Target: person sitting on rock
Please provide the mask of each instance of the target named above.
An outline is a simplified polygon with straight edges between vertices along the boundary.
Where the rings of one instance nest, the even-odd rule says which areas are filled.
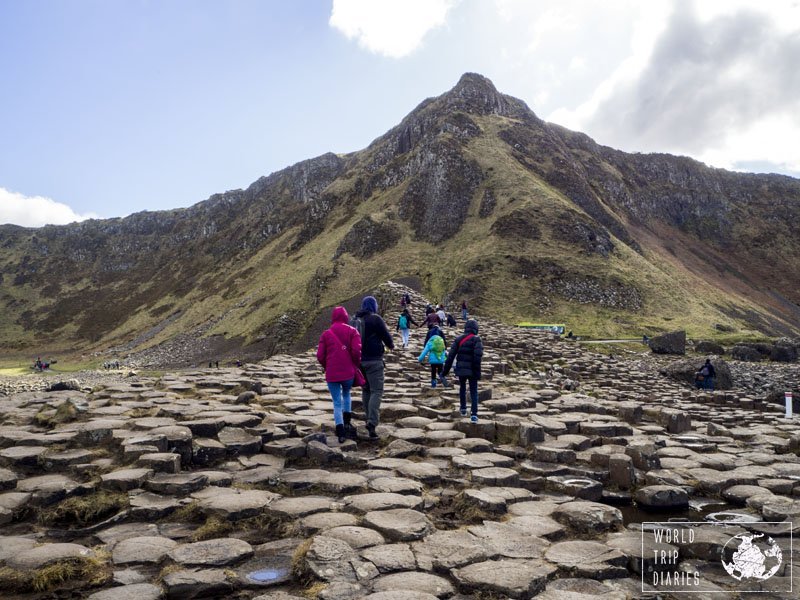
[[[338,306],[332,310],[331,327],[321,334],[317,351],[317,359],[325,370],[325,377],[333,402],[335,428],[339,443],[344,443],[347,437],[355,438],[355,429],[351,423],[352,412],[351,390],[355,376],[361,362],[362,341],[358,331],[348,324],[348,313],[344,307]]]
[[[443,367],[447,357],[446,346],[442,337],[438,335],[434,335],[430,337],[418,359],[422,365],[427,355],[431,370],[431,388],[435,388],[437,384],[437,379],[440,379],[443,386],[447,387],[448,384],[446,378],[442,375]]]
[[[697,372],[695,376],[695,382],[698,389],[714,390],[714,382],[716,375],[715,369],[710,359],[706,359],[705,363]]]
[[[482,339],[477,335],[479,330],[478,321],[469,318],[465,325],[464,334],[456,338],[449,351],[442,375],[444,378],[449,373],[455,360],[455,373],[459,379],[460,412],[462,416],[466,416],[466,387],[469,383],[471,403],[471,422],[475,423],[479,420],[477,415],[478,407],[478,382],[481,377],[481,363],[483,351]]]
[[[403,346],[402,344],[403,350],[407,348],[409,343],[410,331],[411,325],[419,326],[413,319],[408,309],[409,308],[404,308],[398,319],[396,330],[400,331],[402,338]]]

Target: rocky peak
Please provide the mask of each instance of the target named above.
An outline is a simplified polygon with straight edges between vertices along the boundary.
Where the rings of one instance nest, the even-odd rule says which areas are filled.
[[[506,116],[512,116],[515,101],[498,92],[491,80],[477,73],[464,73],[454,88],[444,95],[447,102],[448,108],[478,114],[494,114]]]

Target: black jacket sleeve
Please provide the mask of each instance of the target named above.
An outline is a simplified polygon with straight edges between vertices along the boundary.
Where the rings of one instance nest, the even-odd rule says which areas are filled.
[[[481,338],[477,336],[473,339],[475,343],[473,353],[473,372],[477,380],[480,380],[482,375],[481,368],[483,349]]]
[[[442,377],[448,374],[456,357],[458,349],[457,340],[455,340],[452,345],[448,353],[448,355],[443,368]]]
[[[378,336],[384,344],[386,346],[391,349],[394,349],[394,344],[390,333],[383,319],[378,316],[379,323],[378,328]]]

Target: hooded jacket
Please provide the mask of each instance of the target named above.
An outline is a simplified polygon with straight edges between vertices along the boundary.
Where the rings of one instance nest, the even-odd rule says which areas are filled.
[[[429,327],[428,331],[425,338],[425,342],[426,346],[431,337],[436,335],[440,336],[444,341],[446,346],[446,339],[445,335],[443,331],[440,327],[435,325],[436,326]]]
[[[454,372],[459,377],[472,377],[476,379],[481,379],[481,363],[483,351],[483,346],[480,338],[477,334],[479,329],[477,321],[470,319],[465,324],[465,333],[455,339],[448,354],[447,360],[443,369],[443,375],[448,374],[455,360],[455,367]],[[470,334],[473,336],[465,340]]]
[[[356,366],[360,364],[362,347],[362,342],[357,330],[348,324],[348,313],[344,307],[339,306],[333,309],[331,320],[331,327],[321,334],[317,351],[317,359],[325,370],[325,377],[327,382],[341,382],[354,378]]]
[[[356,313],[356,317],[360,318],[363,322],[364,326],[364,338],[362,342],[361,362],[368,362],[382,360],[384,353],[384,346],[394,350],[394,344],[390,333],[383,319],[377,313],[377,302],[373,296],[366,296],[362,302],[362,308]]]

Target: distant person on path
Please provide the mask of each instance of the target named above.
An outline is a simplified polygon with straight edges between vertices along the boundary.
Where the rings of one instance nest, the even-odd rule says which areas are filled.
[[[714,390],[714,381],[716,377],[715,367],[711,363],[710,359],[706,359],[705,363],[697,372],[695,376],[695,382],[698,389]]]
[[[429,328],[433,326],[438,326],[442,324],[442,322],[439,316],[436,311],[434,311],[431,306],[431,311],[427,314],[425,319],[424,324]]]
[[[463,321],[467,321],[468,319],[468,309],[466,300],[463,300],[461,306],[461,316]]]
[[[440,324],[444,324],[447,320],[447,316],[443,306],[440,303],[437,308],[436,313],[439,318]]]
[[[348,313],[344,307],[338,306],[333,309],[331,319],[331,327],[321,334],[317,351],[317,359],[325,371],[325,377],[333,402],[335,428],[339,443],[343,443],[347,437],[355,438],[355,430],[351,424],[352,411],[351,390],[357,370],[361,362],[362,341],[358,331],[348,324]]]
[[[431,370],[431,388],[435,388],[437,384],[437,379],[440,379],[444,388],[448,385],[447,381],[442,374],[443,370],[443,366],[447,357],[446,346],[442,337],[438,335],[433,335],[426,344],[418,360],[422,365],[427,355]]]
[[[462,416],[466,416],[466,386],[469,385],[471,404],[471,422],[475,423],[479,420],[477,415],[478,407],[478,382],[481,377],[481,364],[483,349],[481,338],[477,335],[479,328],[476,320],[471,319],[466,322],[463,335],[456,338],[449,351],[442,375],[444,378],[449,373],[454,361],[456,362],[454,371],[459,380],[460,410]]]
[[[446,346],[446,338],[444,333],[442,329],[437,325],[429,325],[427,333],[424,342],[425,346],[433,336],[440,336],[444,340]]]
[[[410,307],[412,304],[411,295],[407,292],[403,294],[403,300],[405,304],[405,306]]]
[[[361,333],[362,341],[361,369],[366,380],[366,384],[362,389],[362,400],[366,414],[367,428],[370,439],[378,439],[376,428],[379,424],[380,406],[384,388],[384,346],[394,351],[394,344],[384,320],[377,314],[378,308],[376,299],[372,296],[367,296],[362,301],[361,309],[356,314],[351,323]]]
[[[403,344],[402,346],[404,350],[409,346],[410,331],[411,325],[419,326],[413,319],[408,309],[409,308],[404,308],[398,319],[396,330],[400,331],[402,338]]]

